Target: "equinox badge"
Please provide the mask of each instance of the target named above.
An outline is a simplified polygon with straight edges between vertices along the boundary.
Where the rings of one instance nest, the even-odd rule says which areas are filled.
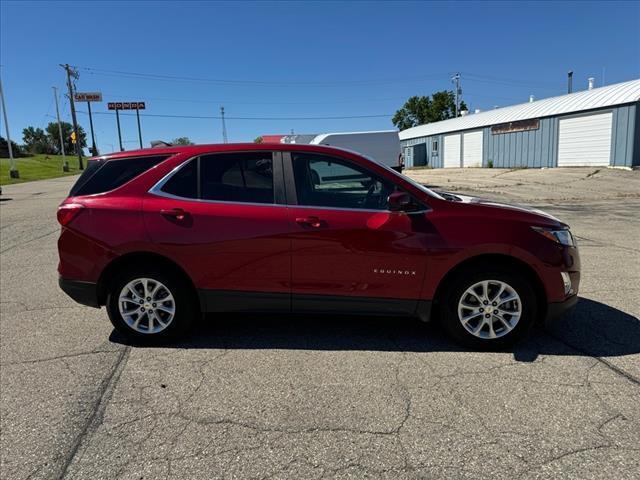
[[[394,269],[374,268],[373,271],[374,273],[379,274],[401,275],[408,276],[414,276],[416,275],[416,271],[412,270],[398,269]]]

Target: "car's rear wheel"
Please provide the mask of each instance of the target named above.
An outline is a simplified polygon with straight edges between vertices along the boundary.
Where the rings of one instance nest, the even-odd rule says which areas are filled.
[[[466,345],[475,348],[503,348],[512,344],[523,337],[529,332],[537,311],[536,296],[532,286],[526,276],[509,268],[494,267],[462,271],[450,281],[444,293],[444,306],[441,319],[444,327],[453,338]]]
[[[197,313],[197,308],[187,287],[175,277],[161,270],[145,269],[125,271],[111,282],[106,304],[109,317],[116,330],[129,338],[139,341],[163,342],[175,339],[189,329]]]

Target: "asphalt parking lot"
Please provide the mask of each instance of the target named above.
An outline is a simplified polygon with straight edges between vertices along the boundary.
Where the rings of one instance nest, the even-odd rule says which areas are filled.
[[[0,322],[1,478],[9,479],[76,478],[180,479],[245,478],[518,478],[637,479],[640,465],[640,172],[603,169],[497,170],[416,170],[408,174],[438,188],[533,204],[543,208],[570,224],[580,243],[584,276],[577,308],[547,331],[538,328],[530,339],[510,351],[495,353],[464,351],[449,341],[436,327],[405,319],[387,318],[221,316],[198,326],[192,338],[172,348],[144,348],[127,345],[113,331],[104,311],[76,305],[58,289],[55,209],[75,179],[65,178],[4,187],[0,203]]]

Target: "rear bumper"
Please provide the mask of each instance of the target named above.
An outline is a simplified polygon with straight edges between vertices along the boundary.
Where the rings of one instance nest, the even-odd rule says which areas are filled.
[[[578,300],[578,296],[577,294],[568,298],[562,302],[549,303],[547,307],[547,313],[545,319],[545,324],[549,324],[554,320],[573,308],[576,304]]]
[[[100,307],[98,300],[97,289],[97,285],[94,283],[66,279],[59,276],[59,286],[67,295],[80,304],[97,308]]]

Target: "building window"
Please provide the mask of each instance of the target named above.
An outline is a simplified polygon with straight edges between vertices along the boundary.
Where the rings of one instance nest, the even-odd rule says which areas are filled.
[[[432,143],[432,152],[438,152],[438,142],[437,140],[433,140]]]

